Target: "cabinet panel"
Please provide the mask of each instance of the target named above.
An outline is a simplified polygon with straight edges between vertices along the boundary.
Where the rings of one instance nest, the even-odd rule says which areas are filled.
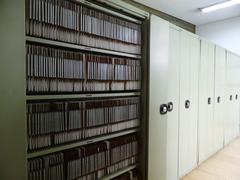
[[[208,94],[208,80],[207,82],[208,74],[208,60],[207,62],[208,56],[208,44],[203,41],[201,41],[201,52],[200,67],[200,71],[199,76],[200,74],[199,81],[199,118],[198,129],[199,149],[199,161],[201,162],[207,158],[208,146],[209,142],[208,135],[209,137],[208,124],[208,116],[207,105],[206,101]]]
[[[239,89],[239,77],[240,61],[239,57],[234,54],[230,53],[232,52],[227,52],[227,56],[226,77],[226,82],[227,80],[226,87],[227,91],[226,95],[227,101],[227,105],[226,110],[227,110],[225,118],[225,131],[224,129],[225,135],[225,144],[228,144],[239,135],[239,123],[240,119],[239,112],[239,93],[238,95]]]
[[[181,36],[181,46],[180,81],[180,105],[179,110],[180,108],[179,119],[179,177],[181,177],[187,173],[194,168],[197,164],[197,131],[198,109],[198,77],[200,50],[200,43],[198,39],[182,31]],[[189,107],[185,106],[188,100],[190,103]]]
[[[213,129],[214,125],[213,116],[213,109],[214,87],[214,45],[202,40],[201,43],[201,52],[200,67],[199,88],[199,120],[198,127],[199,149],[199,162],[201,162],[205,160],[212,154],[214,150],[212,145],[213,143]]]
[[[149,132],[148,173],[148,179],[155,180],[177,180],[178,144],[178,115],[179,93],[177,88],[179,85],[179,59],[179,33],[177,30],[169,28],[169,23],[155,16],[151,16],[151,23],[150,67],[150,83],[149,106]],[[173,110],[165,114],[160,114],[160,105],[166,105],[171,101],[173,104]]]
[[[234,121],[233,125],[234,125],[233,129],[234,133],[234,139],[239,136],[239,129],[240,113],[239,98],[238,89],[236,86],[234,89],[233,99],[234,109]]]
[[[215,100],[214,91],[214,74],[215,66],[214,68],[215,54],[215,47],[213,44],[209,43],[208,44],[208,73],[208,99],[205,101],[207,101],[208,115],[208,123],[209,145],[208,143],[209,148],[208,157],[214,153],[215,153],[215,150],[213,145],[214,143],[214,132],[215,128],[214,115],[214,98]],[[209,103],[209,99],[210,97],[210,101]]]
[[[224,49],[219,47],[216,47],[215,52],[215,89],[214,108],[214,138],[213,143],[214,150],[215,152],[222,148],[224,143],[224,124],[225,106],[225,97],[224,99],[225,93],[225,71],[226,57],[226,53]]]
[[[227,79],[228,85],[235,86],[240,86],[240,75],[239,77],[240,71],[240,58],[236,55],[230,52],[228,52],[227,55],[228,59],[227,57]]]
[[[231,95],[232,97],[232,92],[231,88],[227,87],[226,88],[226,109],[227,113],[225,115],[225,122],[224,120],[225,126],[224,125],[225,129],[225,137],[223,138],[225,138],[224,142],[225,140],[225,145],[229,144],[231,141],[233,137],[233,129],[232,131],[233,124],[232,126],[233,122],[233,108],[232,108],[233,106],[232,101],[230,99]]]
[[[167,166],[167,172],[166,179],[169,180],[173,180],[177,179],[178,171],[177,173],[178,167],[178,139],[179,117],[179,78],[180,46],[180,33],[177,29],[170,28],[170,34],[169,39],[170,37],[169,52],[169,56],[168,77],[168,103],[172,103],[173,105],[173,110],[168,112],[167,115],[168,122],[167,127],[167,159],[168,157]]]

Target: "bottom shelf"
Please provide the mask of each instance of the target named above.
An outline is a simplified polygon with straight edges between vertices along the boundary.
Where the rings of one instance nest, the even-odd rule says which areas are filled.
[[[133,165],[128,167],[127,167],[119,170],[113,173],[103,177],[104,178],[99,179],[102,180],[110,180],[125,173],[134,169],[138,166],[137,165]]]
[[[123,176],[133,176],[135,170],[131,170],[137,167],[139,156],[139,142],[137,133],[133,133],[119,137],[117,137],[99,142],[69,149],[63,151],[34,158],[28,160],[28,174],[29,180],[41,180],[48,179],[67,180],[88,179],[97,180],[102,179],[104,180],[116,178],[117,179]]]

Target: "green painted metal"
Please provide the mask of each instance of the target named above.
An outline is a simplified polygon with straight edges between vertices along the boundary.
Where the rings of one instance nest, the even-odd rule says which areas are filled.
[[[25,103],[26,99],[25,92],[25,39],[24,35],[25,33],[25,0],[1,0],[0,3],[0,100],[0,143],[1,141],[0,150],[0,180],[26,180],[26,138]]]

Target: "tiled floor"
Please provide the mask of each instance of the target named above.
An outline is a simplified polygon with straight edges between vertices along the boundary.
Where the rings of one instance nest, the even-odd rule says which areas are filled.
[[[237,139],[230,144],[203,163],[197,168],[181,179],[182,180],[240,180],[240,138]]]

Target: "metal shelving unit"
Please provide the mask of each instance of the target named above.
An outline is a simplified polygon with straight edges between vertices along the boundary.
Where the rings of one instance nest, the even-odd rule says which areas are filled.
[[[0,49],[2,58],[0,69],[1,79],[0,77],[1,91],[1,101],[0,105],[1,109],[0,117],[1,121],[0,125],[1,133],[0,139],[2,143],[1,154],[0,156],[1,160],[0,167],[1,171],[0,175],[0,179],[11,179],[28,180],[27,169],[27,161],[32,158],[60,151],[67,149],[89,144],[133,133],[144,134],[143,130],[146,126],[141,122],[141,128],[130,129],[81,141],[76,142],[41,150],[34,152],[27,152],[27,115],[26,117],[27,108],[26,104],[28,101],[41,100],[61,99],[102,98],[135,96],[139,96],[143,99],[146,99],[147,79],[147,62],[146,49],[147,39],[145,39],[141,55],[134,54],[104,49],[85,46],[63,42],[26,36],[26,27],[29,3],[25,0],[14,0],[10,2],[5,0],[0,2],[1,9],[0,14],[1,24],[0,33],[1,39],[4,42]],[[96,54],[108,54],[113,56],[117,56],[135,59],[141,59],[145,66],[143,76],[144,78],[141,92],[132,91],[103,93],[69,94],[30,95],[26,95],[26,42],[32,42],[32,44],[44,44],[55,47],[60,47],[77,51],[92,52],[96,52]],[[121,0],[117,1],[99,0],[71,0],[87,6],[135,23],[145,26],[146,24],[145,14],[141,15],[127,3]],[[141,169],[146,165],[142,161],[137,165],[129,166],[101,179],[110,179],[137,167]],[[145,111],[147,103],[143,100],[142,102],[144,111],[141,116],[145,122]],[[143,37],[149,33],[143,30]],[[145,153],[142,147],[141,152]],[[9,17],[14,21],[9,21]],[[13,171],[13,163],[14,165],[14,174]],[[143,156],[138,158],[145,158]]]
[[[38,157],[78,147],[118,137],[138,132],[143,131],[139,128],[135,128],[124,130],[107,135],[103,135],[78,141],[76,142],[72,142],[65,144],[57,146],[30,152],[25,155],[27,160]],[[28,43],[28,42],[32,43],[49,45],[49,46],[65,48],[77,50],[88,52],[92,52],[111,55],[116,56],[126,57],[136,59],[142,59],[143,57],[147,58],[146,54],[136,55],[138,54],[133,54],[117,51],[98,48],[58,41],[29,36],[25,35],[25,42]],[[143,95],[142,89],[141,91],[128,91],[122,92],[124,91],[114,92],[108,92],[100,93],[102,92],[92,93],[86,93],[82,94],[78,93],[74,94],[58,94],[40,95],[42,94],[34,95],[25,95],[26,101],[32,101],[58,99],[56,100],[67,99],[74,99],[95,98],[122,97],[139,96]],[[140,21],[138,16],[136,19],[131,16],[128,16],[119,12],[123,11],[116,8],[114,4],[113,9],[107,8],[85,0],[72,0],[85,5],[86,6],[111,14],[135,23],[143,25],[143,21]],[[139,164],[130,166],[119,170],[113,173],[103,177],[101,180],[109,180],[136,168],[136,167],[140,167],[141,169],[145,169],[145,164],[141,167],[140,163],[146,163],[142,160]],[[144,103],[143,108],[146,108],[145,101],[146,97],[145,95],[146,91],[145,86],[146,88],[146,82],[143,82],[144,91],[143,102]],[[142,51],[146,51],[145,46]],[[145,149],[141,151],[145,154]],[[145,116],[145,111],[142,115]],[[139,158],[146,158],[143,156]],[[148,71],[144,71],[145,74]],[[145,133],[145,130],[142,132]],[[101,0],[101,2],[105,3]],[[114,8],[116,11],[113,10]]]

